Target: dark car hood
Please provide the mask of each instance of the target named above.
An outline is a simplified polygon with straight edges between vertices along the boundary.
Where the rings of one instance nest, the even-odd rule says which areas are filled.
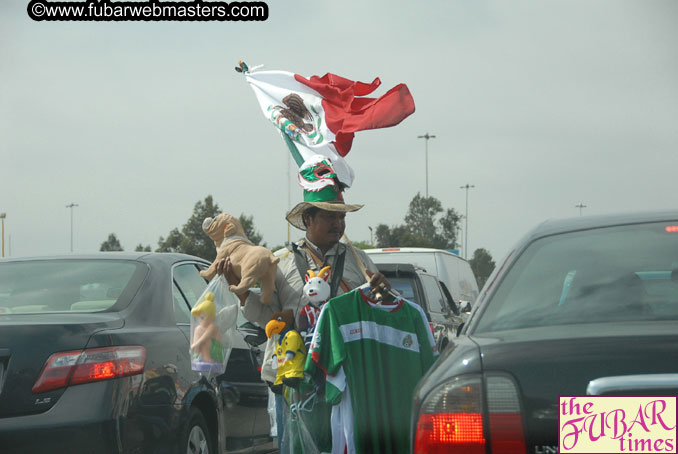
[[[676,373],[678,369],[678,322],[667,322],[640,322],[624,324],[588,324],[573,326],[553,326],[472,336],[473,340],[480,346],[483,372],[499,371],[510,373],[517,381],[524,408],[523,412],[527,428],[526,439],[529,452],[539,451],[543,446],[556,446],[558,438],[558,395],[585,395],[590,381],[597,378],[624,375]],[[641,390],[630,389],[620,394],[649,394]],[[661,392],[678,393],[678,388]]]
[[[0,361],[3,365],[3,373],[0,377],[0,418],[44,412],[50,408],[63,393],[63,389],[42,393],[38,396],[33,394],[32,389],[44,364],[52,353],[84,349],[92,334],[101,330],[121,328],[125,323],[114,313],[86,314],[55,314],[6,315],[0,316]],[[41,403],[35,403],[39,396]]]

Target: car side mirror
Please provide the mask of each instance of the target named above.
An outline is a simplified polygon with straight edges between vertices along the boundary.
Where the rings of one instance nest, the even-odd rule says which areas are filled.
[[[268,338],[266,334],[264,329],[257,325],[248,321],[239,327],[239,329],[244,335],[244,339],[246,343],[252,347],[257,347],[267,342]]]
[[[257,332],[257,334],[251,334],[244,336],[245,342],[252,347],[257,347],[266,342],[267,342],[268,338],[262,329],[261,332]]]

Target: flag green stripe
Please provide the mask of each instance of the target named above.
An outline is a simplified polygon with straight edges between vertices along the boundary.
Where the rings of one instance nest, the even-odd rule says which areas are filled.
[[[300,167],[304,162],[304,160],[296,147],[294,143],[285,132],[282,132],[283,139],[287,145],[290,152],[298,167]]]

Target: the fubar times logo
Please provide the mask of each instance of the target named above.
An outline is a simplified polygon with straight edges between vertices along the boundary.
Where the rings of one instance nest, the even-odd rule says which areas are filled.
[[[559,396],[559,453],[593,454],[642,453],[676,453],[676,434],[677,404],[678,396]]]

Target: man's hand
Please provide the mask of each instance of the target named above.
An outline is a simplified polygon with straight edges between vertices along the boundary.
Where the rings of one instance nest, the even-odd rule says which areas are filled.
[[[217,275],[224,275],[229,285],[238,285],[240,282],[240,278],[236,275],[229,257],[225,257],[227,258],[219,260],[216,264],[216,271]],[[249,293],[249,291],[237,296],[241,302],[241,306],[244,306],[246,300]]]
[[[391,285],[384,275],[379,272],[373,272],[368,269],[367,268],[366,272],[370,278],[369,283],[371,288],[377,290],[387,291],[391,289]]]

